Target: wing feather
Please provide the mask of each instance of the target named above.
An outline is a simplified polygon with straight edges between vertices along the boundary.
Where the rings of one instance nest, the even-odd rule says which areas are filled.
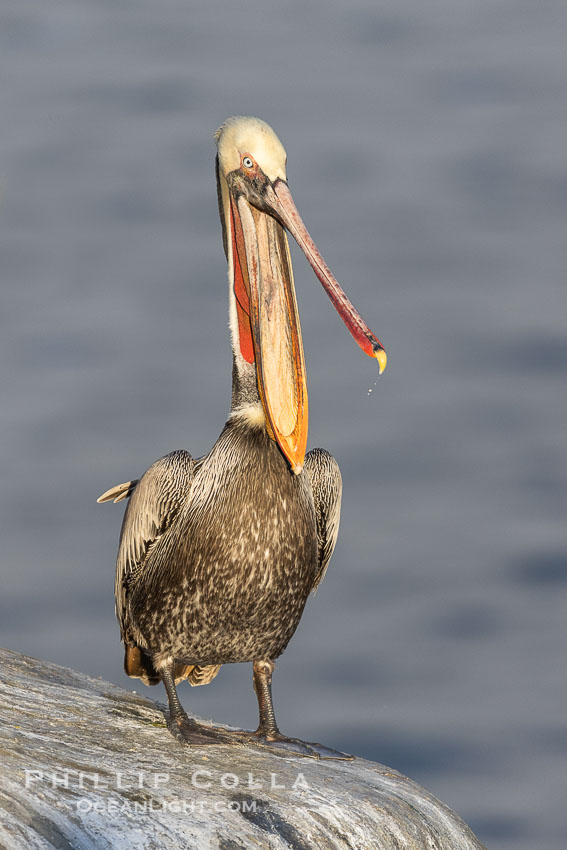
[[[179,449],[163,457],[153,464],[131,490],[130,499],[123,520],[116,566],[115,593],[116,614],[119,621],[123,640],[127,643],[134,643],[130,634],[127,599],[128,591],[133,582],[137,581],[143,572],[148,552],[153,548],[176,517],[190,490],[194,474],[195,461],[188,452]],[[106,492],[112,494],[116,487]]]
[[[336,544],[339,529],[342,487],[342,479],[338,464],[332,455],[324,449],[316,448],[307,453],[304,466],[311,483],[315,505],[317,528],[319,559],[319,569],[314,581],[312,590],[315,591],[323,579]]]
[[[135,487],[138,483],[138,478],[115,486],[106,491],[100,496],[97,499],[97,503],[102,503],[113,500],[116,503],[131,496]]]

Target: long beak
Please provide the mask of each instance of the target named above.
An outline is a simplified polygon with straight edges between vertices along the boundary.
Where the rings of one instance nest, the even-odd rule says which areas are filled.
[[[380,375],[386,367],[387,358],[385,350],[348,298],[329,269],[306,228],[298,212],[286,182],[278,178],[275,183],[267,185],[264,196],[273,214],[277,216],[299,245],[323,286],[334,306],[357,343],[364,352],[378,361]]]
[[[230,195],[230,213],[229,226],[232,239],[232,270],[239,322],[241,354],[250,362],[256,361],[258,385],[267,421],[268,432],[276,440],[294,472],[299,473],[303,466],[307,439],[308,407],[303,349],[288,245],[283,226],[293,235],[356,342],[364,352],[378,361],[380,375],[386,366],[386,354],[383,347],[351,303],[326,264],[301,219],[286,183],[280,178],[273,183],[266,182],[262,196],[263,205],[269,214],[252,205],[242,194]]]

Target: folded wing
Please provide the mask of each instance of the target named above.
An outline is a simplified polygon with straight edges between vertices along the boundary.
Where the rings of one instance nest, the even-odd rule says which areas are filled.
[[[323,579],[335,547],[339,529],[342,488],[342,479],[338,464],[332,455],[324,449],[316,448],[307,453],[304,467],[312,486],[316,514],[319,560],[319,569],[311,590],[315,591]]]

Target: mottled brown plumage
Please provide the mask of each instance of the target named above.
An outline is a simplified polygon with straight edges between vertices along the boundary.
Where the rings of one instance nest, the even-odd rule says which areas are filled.
[[[211,452],[196,465],[186,452],[175,452],[154,464],[138,483],[125,513],[117,570],[117,598],[123,638],[151,651],[157,669],[170,658],[187,664],[212,665],[279,657],[293,634],[319,570],[315,509],[307,472],[293,476],[281,454],[266,432],[236,420],[229,422]]]

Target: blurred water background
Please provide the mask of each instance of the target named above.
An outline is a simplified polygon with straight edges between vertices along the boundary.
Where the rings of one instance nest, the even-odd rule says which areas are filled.
[[[341,533],[330,571],[277,668],[275,703],[284,731],[377,759],[415,778],[459,812],[491,850],[564,850],[567,738],[565,669],[567,422],[566,246],[567,180],[567,4],[547,0],[351,2],[188,2],[184,0],[3,0],[0,12],[1,455],[2,583],[0,639],[5,646],[137,688],[125,677],[112,597],[114,562],[123,507],[96,506],[97,494],[139,473],[162,454],[182,446],[198,456],[209,449],[222,427],[231,397],[226,272],[216,205],[212,132],[230,114],[257,114],[273,125],[287,147],[289,181],[296,203],[329,265],[388,350],[389,366],[375,387],[376,369],[354,346],[300,252],[293,250],[310,388],[310,446],[324,445],[338,458],[345,481]],[[209,688],[181,689],[186,706],[202,715],[250,728],[257,718],[250,669],[241,665],[225,668]]]

